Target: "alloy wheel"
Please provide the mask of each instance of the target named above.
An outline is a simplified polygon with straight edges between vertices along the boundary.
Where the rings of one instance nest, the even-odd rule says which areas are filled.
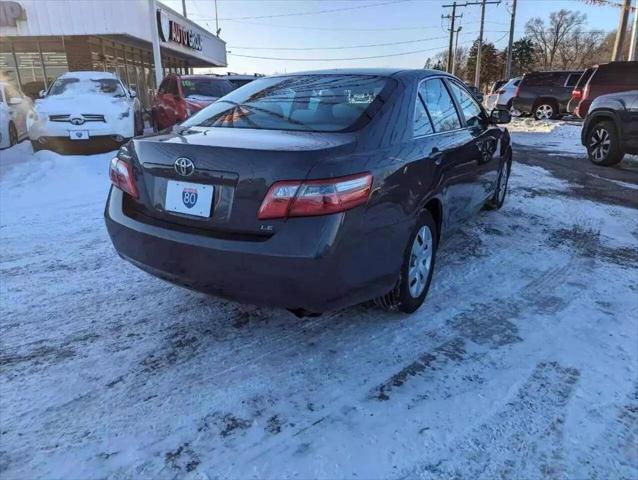
[[[599,162],[605,160],[608,156],[611,145],[611,140],[609,132],[605,128],[601,127],[596,127],[593,132],[590,139],[590,147],[591,153],[594,159]]]
[[[553,108],[551,105],[547,104],[543,104],[538,106],[535,112],[535,117],[539,120],[544,120],[551,119],[553,116]]]
[[[433,244],[433,238],[431,230],[428,226],[422,226],[415,237],[411,250],[411,255],[408,274],[409,286],[410,295],[414,298],[418,298],[424,291],[428,278],[432,264]]]

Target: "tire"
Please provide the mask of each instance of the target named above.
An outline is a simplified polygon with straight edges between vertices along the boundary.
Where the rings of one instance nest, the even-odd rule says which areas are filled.
[[[533,115],[536,120],[543,120],[556,119],[558,116],[558,108],[555,102],[547,100],[549,101],[541,101],[536,103],[533,108]]]
[[[408,314],[415,312],[423,303],[427,295],[432,279],[438,243],[437,225],[429,211],[424,210],[421,214],[411,235],[404,253],[399,279],[391,292],[375,300],[377,304],[387,309],[392,309]]]
[[[591,126],[588,132],[586,145],[589,159],[594,164],[602,166],[610,166],[618,164],[624,158],[624,153],[621,149],[620,144],[620,138],[613,120],[603,120]]]
[[[10,121],[8,130],[9,134],[8,133],[9,139],[9,147],[13,146],[17,144],[19,140],[19,138],[15,124],[11,122]]]
[[[502,207],[506,198],[509,178],[511,171],[511,157],[504,161],[499,169],[498,177],[495,191],[492,197],[485,205],[485,210],[497,210]]]

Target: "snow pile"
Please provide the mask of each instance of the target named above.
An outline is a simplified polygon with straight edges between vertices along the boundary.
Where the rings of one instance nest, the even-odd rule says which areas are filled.
[[[585,148],[581,143],[581,124],[555,120],[537,121],[531,118],[514,118],[507,127],[511,134],[513,143],[530,147],[541,148],[551,150],[555,153],[572,153],[581,156],[586,156],[586,152]]]

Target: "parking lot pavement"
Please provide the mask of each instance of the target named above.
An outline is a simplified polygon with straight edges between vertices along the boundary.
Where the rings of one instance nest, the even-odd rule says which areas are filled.
[[[32,154],[26,142],[0,154],[0,162],[14,165],[0,179],[1,302],[0,413],[0,472],[3,478],[343,478],[636,478],[638,474],[638,318],[638,227],[637,202],[638,174],[630,158],[617,169],[592,169],[578,153],[549,155],[514,134],[516,149],[509,197],[502,211],[480,214],[441,246],[431,293],[425,305],[413,316],[388,313],[366,305],[307,319],[298,319],[284,311],[240,305],[173,287],[119,260],[106,235],[101,215],[108,187],[107,155],[64,157],[47,152]]]

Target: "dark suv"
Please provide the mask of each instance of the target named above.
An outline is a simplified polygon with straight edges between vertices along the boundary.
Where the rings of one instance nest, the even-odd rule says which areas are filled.
[[[587,116],[583,125],[581,136],[582,143],[587,149],[589,158],[594,164],[607,166],[619,163],[626,153],[638,154],[638,90],[609,94],[600,96],[592,102]]]
[[[586,118],[591,102],[600,95],[638,89],[638,61],[631,62],[614,62],[600,65],[596,65],[586,70],[582,75],[572,93],[572,96],[568,106],[568,112],[581,118]]]
[[[518,87],[513,100],[513,107],[523,114],[532,114],[537,120],[558,118],[562,114],[567,113],[567,105],[571,97],[572,91],[584,71],[551,71],[549,72],[533,72],[524,75]]]

